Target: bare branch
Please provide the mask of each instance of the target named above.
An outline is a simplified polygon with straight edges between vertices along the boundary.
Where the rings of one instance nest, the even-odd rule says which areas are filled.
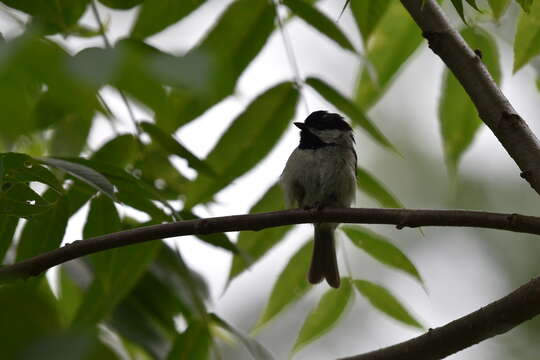
[[[484,340],[506,332],[539,314],[540,308],[540,277],[537,277],[506,296],[474,312],[438,328],[432,329],[420,336],[392,346],[368,353],[341,359],[342,360],[430,360],[441,359],[480,342]]]
[[[422,30],[424,37],[429,41],[429,46],[445,63],[460,82],[477,108],[480,117],[492,131],[521,170],[521,177],[528,181],[535,191],[540,194],[540,145],[537,138],[515,110],[494,81],[479,56],[465,42],[458,32],[452,28],[435,0],[417,0],[400,0]]]
[[[65,246],[7,266],[0,267],[0,282],[36,276],[50,268],[70,260],[101,251],[148,241],[178,236],[194,235],[246,230],[257,231],[266,228],[294,224],[327,222],[377,224],[393,224],[399,229],[406,227],[447,226],[491,228],[540,235],[540,217],[536,217],[513,214],[458,210],[422,210],[400,209],[378,209],[363,208],[357,209],[290,210],[182,221],[171,223],[147,226],[105,235],[85,240],[79,240]]]

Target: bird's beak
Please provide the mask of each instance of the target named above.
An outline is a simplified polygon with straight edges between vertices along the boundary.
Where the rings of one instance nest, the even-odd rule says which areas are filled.
[[[294,125],[300,129],[303,130],[307,129],[306,128],[306,127],[305,123],[298,122],[294,122]]]

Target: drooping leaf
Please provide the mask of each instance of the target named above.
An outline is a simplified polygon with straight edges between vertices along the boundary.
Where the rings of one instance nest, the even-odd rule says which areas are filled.
[[[293,255],[284,269],[280,274],[273,288],[270,296],[262,315],[255,326],[255,330],[260,329],[279,314],[287,307],[295,302],[305,295],[311,287],[306,276],[308,269],[313,246],[313,242],[311,238],[304,246]]]
[[[147,352],[152,358],[165,359],[170,349],[170,341],[178,336],[176,325],[174,319],[181,315],[186,321],[188,325],[201,321],[206,313],[203,302],[208,299],[208,290],[203,278],[193,270],[189,269],[178,254],[163,243],[160,243],[161,250],[147,271],[132,290],[114,310],[109,324],[123,337],[137,344]]]
[[[146,122],[142,122],[140,125],[142,129],[149,134],[157,145],[160,146],[170,154],[179,156],[187,161],[190,167],[206,175],[212,176],[216,175],[215,171],[204,161],[201,160],[185,147],[171,135],[167,134],[154,124]]]
[[[51,195],[50,201],[46,200],[29,186],[22,183],[5,183],[0,190],[0,216],[29,217],[45,213],[53,207],[56,201]]]
[[[534,3],[527,5],[527,12],[522,12],[519,17],[514,43],[514,60],[513,71],[514,73],[518,71],[532,59],[540,54],[540,1],[535,1]],[[520,2],[525,11],[526,8],[524,2]]]
[[[210,317],[215,324],[231,333],[241,341],[247,349],[251,355],[254,360],[274,360],[272,354],[259,343],[254,339],[244,334],[233,327],[221,318],[214,314],[210,314]]]
[[[195,10],[206,1],[202,0],[179,1],[175,0],[163,0],[161,1],[144,1],[135,23],[131,32],[131,36],[135,38],[145,38],[155,34],[163,30],[169,26],[181,20]]]
[[[104,163],[123,169],[129,164],[133,163],[137,157],[140,149],[138,148],[137,139],[132,135],[128,134],[124,134],[115,137],[106,143],[92,155],[91,160],[97,162]]]
[[[270,228],[255,232],[248,232],[246,231],[240,232],[236,245],[240,249],[248,256],[251,263],[247,263],[245,258],[238,256],[234,256],[231,266],[227,283],[229,284],[233,279],[265,255],[271,249],[279,243],[284,237],[286,233],[292,229],[291,225],[278,227]],[[249,213],[254,213],[277,210],[283,208],[283,195],[279,184],[275,184],[267,190],[267,191],[250,210]]]
[[[531,8],[534,2],[534,0],[516,0],[525,12],[530,12],[531,10]]]
[[[71,278],[66,269],[66,266],[62,265],[59,272],[59,281],[58,283],[60,294],[58,298],[58,308],[62,322],[64,327],[69,327],[81,304],[84,296],[83,289]]]
[[[115,9],[124,10],[132,8],[144,2],[144,0],[99,0],[100,2],[110,8]]]
[[[365,46],[367,45],[371,35],[385,13],[391,0],[354,0],[350,2],[351,10],[364,42]]]
[[[64,159],[54,158],[42,158],[39,160],[50,166],[61,169],[67,172],[71,175],[87,183],[111,198],[114,199],[115,195],[114,187],[107,178],[91,168],[82,164]]]
[[[260,51],[274,29],[275,10],[273,4],[265,0],[240,0],[232,3],[224,12],[216,24],[197,47],[193,49],[180,59],[167,62],[166,66],[160,63],[156,63],[156,70],[162,77],[172,79],[176,84],[174,89],[167,95],[165,109],[156,114],[156,122],[159,127],[167,132],[171,132],[192,120],[233,92],[237,80],[248,65]]]
[[[0,265],[4,258],[7,251],[11,245],[13,241],[15,230],[19,221],[19,218],[15,216],[10,216],[1,214],[0,217]]]
[[[423,284],[423,281],[418,271],[412,262],[402,251],[385,238],[377,234],[362,226],[343,226],[342,229],[354,245],[363,250],[379,262],[394,268],[405,272]]]
[[[302,0],[284,0],[283,3],[295,14],[318,31],[332,40],[344,49],[355,52],[356,50],[347,37],[337,25],[324,14],[321,12],[314,6]]]
[[[464,14],[463,0],[451,0],[452,3],[455,9],[462,20],[466,25],[467,23]]]
[[[139,180],[147,184],[155,190],[163,199],[176,200],[185,194],[189,185],[189,181],[171,161],[168,155],[155,146],[146,146],[145,150],[138,160],[134,163],[135,171],[138,174]]]
[[[43,196],[45,200],[49,201],[55,199],[54,205],[46,212],[38,216],[33,217],[27,221],[22,231],[17,249],[16,261],[20,261],[54,249],[60,246],[63,239],[68,220],[70,216],[68,204],[64,197],[57,197],[51,190],[47,190]]]
[[[167,360],[184,360],[197,359],[204,360],[209,358],[210,351],[210,347],[212,343],[212,338],[208,326],[205,322],[193,322],[188,326],[186,330],[175,338],[171,349],[167,357]]]
[[[476,0],[466,0],[469,5],[477,11],[481,12],[480,11],[480,10],[477,5],[476,2]]]
[[[392,293],[382,286],[365,280],[354,280],[353,282],[355,287],[359,292],[362,295],[376,308],[396,320],[406,324],[420,329],[424,328],[407,310]]]
[[[50,6],[47,2],[35,1],[1,0],[6,5],[29,14],[33,17],[33,22],[37,22],[41,26],[43,31],[47,34],[52,34],[69,30],[71,26],[75,25],[83,14],[89,1],[90,0],[56,0],[54,6]]]
[[[295,113],[298,96],[298,91],[293,83],[285,82],[273,87],[257,97],[247,108],[244,112],[239,115],[225,132],[207,157],[207,162],[215,171],[219,175],[218,179],[199,174],[197,178],[190,187],[186,198],[185,207],[190,208],[199,203],[209,201],[215,193],[230,184],[233,180],[247,172],[264,158],[278,141]]]
[[[387,148],[395,151],[395,149],[389,141],[371,121],[367,117],[365,113],[354,103],[341,94],[335,89],[321,79],[311,77],[306,79],[306,83],[316,90],[320,95],[324,97],[327,101],[331,103],[338,109],[347,115],[356,124],[363,128],[371,138],[381,145]]]
[[[489,5],[493,13],[495,20],[499,20],[501,17],[506,11],[508,7],[511,2],[511,0],[488,0]]]
[[[39,182],[48,186],[52,189],[59,193],[63,192],[62,186],[57,178],[47,169],[39,164],[39,162],[26,154],[14,153],[2,153],[0,156],[0,187],[7,183],[18,183]]]
[[[63,157],[78,156],[85,147],[86,145],[92,122],[93,113],[80,115],[78,114],[70,114],[54,125],[54,130],[50,145],[50,155],[56,157]]]
[[[22,359],[29,346],[61,330],[61,326],[54,298],[50,291],[43,286],[32,286],[27,282],[16,282],[16,283],[0,286],[0,308],[5,309],[2,314],[2,321],[0,321],[0,338],[10,340],[2,342],[2,357],[9,359]]]
[[[439,105],[439,119],[444,147],[444,151],[447,165],[451,173],[455,173],[460,158],[466,149],[470,146],[477,131],[482,123],[478,116],[478,112],[467,94],[455,76],[446,71],[443,78],[442,92]],[[467,43],[474,49],[479,49],[482,54],[482,59],[495,81],[499,84],[501,77],[498,50],[495,42],[491,36],[486,32],[479,29],[466,28],[461,33]]]
[[[141,359],[165,359],[168,353],[170,346],[170,339],[174,334],[169,334],[163,330],[160,326],[148,313],[142,305],[131,298],[128,298],[116,307],[110,318],[108,325],[123,338],[134,344],[139,348],[144,350]]]
[[[418,47],[422,41],[421,31],[399,1],[391,1],[387,10],[372,34],[365,53],[367,60],[374,69],[374,79],[368,66],[362,66],[359,76],[356,91],[355,101],[365,111],[375,104],[388,88],[404,64]]]
[[[351,298],[352,292],[351,280],[348,278],[342,278],[341,287],[338,289],[329,289],[321,298],[319,302],[306,318],[293,347],[292,352],[294,354],[304,347],[330,331],[338,322],[346,310]]]
[[[232,242],[226,234],[227,233],[214,233],[216,234],[198,235],[195,236],[205,242],[217,247],[224,249],[233,253],[234,254],[239,254],[239,250],[236,244]],[[185,211],[180,212],[180,215],[184,221],[185,220],[199,219],[201,218],[189,211],[185,210]]]
[[[357,170],[357,182],[358,188],[373,199],[377,201],[381,206],[389,208],[402,208],[403,206],[399,200],[383,186],[379,180],[377,179],[365,169],[358,167]]]
[[[92,283],[84,296],[83,301],[72,324],[79,326],[88,326],[99,321],[109,314],[114,308],[129,292],[135,285],[149,265],[157,255],[160,248],[159,242],[155,241],[132,246],[117,248],[94,254],[90,257],[94,267],[94,278]],[[92,199],[83,233],[84,237],[88,238],[115,232],[121,230],[120,218],[112,200],[101,195]]]

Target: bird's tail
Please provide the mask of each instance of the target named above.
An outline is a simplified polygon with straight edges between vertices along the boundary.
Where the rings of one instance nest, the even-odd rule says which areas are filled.
[[[325,278],[329,285],[335,288],[339,288],[340,284],[340,279],[335,249],[334,236],[335,224],[314,224],[315,232],[313,253],[308,278],[309,282],[313,284],[319,283]]]

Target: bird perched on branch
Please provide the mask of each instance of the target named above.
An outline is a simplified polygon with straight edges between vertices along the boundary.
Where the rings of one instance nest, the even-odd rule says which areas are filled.
[[[300,141],[298,147],[293,151],[288,160],[281,176],[281,184],[284,190],[286,200],[289,206],[296,206],[306,209],[321,209],[325,207],[349,207],[355,198],[356,182],[356,169],[357,157],[354,147],[354,138],[351,126],[339,114],[317,111],[310,114],[303,123],[294,123],[300,130]],[[336,256],[334,240],[334,231],[338,224],[334,223],[315,223],[314,228],[314,245],[312,259],[308,276],[309,282],[313,284],[318,283],[325,279],[329,285],[335,288],[340,287],[340,279]]]

